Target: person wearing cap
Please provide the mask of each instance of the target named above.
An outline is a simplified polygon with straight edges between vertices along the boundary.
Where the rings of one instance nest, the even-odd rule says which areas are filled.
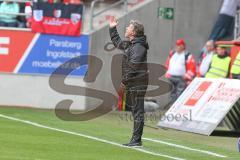
[[[227,78],[229,76],[229,72],[231,59],[229,56],[225,46],[218,46],[217,49],[217,54],[213,55],[213,56],[209,71],[206,73],[205,78]]]
[[[205,77],[205,75],[208,71],[209,70],[213,55],[214,55],[215,51],[215,44],[213,40],[210,40],[206,42],[204,50],[201,54],[200,59],[198,63],[197,74],[198,77]]]
[[[240,50],[236,57],[232,65],[231,70],[231,75],[233,79],[240,79]]]
[[[194,58],[192,54],[189,53],[186,49],[186,44],[184,40],[180,39],[176,41],[176,43],[175,50],[170,51],[170,53],[166,61],[165,66],[167,70],[166,74],[165,75],[168,80],[169,78],[170,83],[173,85],[173,89],[170,96],[171,98],[171,103],[173,103],[181,94],[185,89],[188,84],[192,81],[196,74],[196,63]]]

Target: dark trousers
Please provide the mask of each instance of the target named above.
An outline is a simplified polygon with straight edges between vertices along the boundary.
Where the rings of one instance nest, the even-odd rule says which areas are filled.
[[[228,37],[233,38],[234,26],[235,22],[234,17],[227,15],[223,14],[219,14],[218,18],[213,28],[212,29],[209,39],[210,40],[215,40],[213,41],[222,40]]]
[[[240,79],[240,74],[232,74],[233,79]]]
[[[177,99],[182,93],[185,89],[187,85],[186,84],[185,80],[180,76],[171,76],[173,77],[169,78],[170,83],[173,85],[173,90],[172,88],[170,96],[171,99],[171,103],[174,103]]]
[[[133,128],[133,132],[131,141],[138,142],[140,142],[143,133],[144,121],[144,95],[145,97],[147,87],[134,87],[127,89],[126,100],[126,104],[131,110],[134,122]]]

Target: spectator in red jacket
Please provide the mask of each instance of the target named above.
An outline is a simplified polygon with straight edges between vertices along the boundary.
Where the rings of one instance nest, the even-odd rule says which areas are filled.
[[[171,92],[171,102],[174,102],[181,94],[189,83],[192,81],[196,74],[196,65],[195,60],[192,54],[189,53],[186,49],[186,44],[184,40],[180,39],[176,41],[176,45],[175,50],[170,51],[170,53],[166,61],[165,67],[167,68],[166,78],[168,78],[174,89]]]

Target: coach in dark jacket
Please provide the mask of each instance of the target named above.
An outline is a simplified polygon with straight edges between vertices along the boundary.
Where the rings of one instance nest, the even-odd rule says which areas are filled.
[[[131,147],[141,147],[142,145],[141,137],[143,133],[144,119],[144,98],[146,91],[148,83],[148,79],[147,56],[147,50],[149,49],[145,34],[144,33],[144,26],[140,23],[136,21],[130,21],[129,27],[126,27],[125,37],[129,39],[129,41],[122,41],[117,31],[116,27],[118,24],[117,20],[114,17],[110,22],[110,36],[113,43],[117,48],[123,50],[124,54],[122,60],[122,86],[124,86],[127,93],[126,100],[127,105],[131,107],[134,120],[133,134],[131,139],[129,143],[123,145]]]

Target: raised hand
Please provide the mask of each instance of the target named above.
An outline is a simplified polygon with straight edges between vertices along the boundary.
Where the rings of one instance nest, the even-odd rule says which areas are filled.
[[[119,24],[118,23],[117,19],[113,16],[111,19],[110,17],[109,24],[111,28],[113,27],[115,27]]]

